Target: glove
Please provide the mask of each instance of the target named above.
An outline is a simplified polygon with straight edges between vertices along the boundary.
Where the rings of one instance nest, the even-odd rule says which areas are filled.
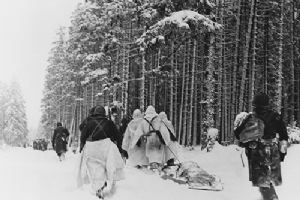
[[[141,147],[141,138],[137,141],[136,145],[139,147]]]
[[[123,150],[122,149],[122,154],[121,154],[123,158],[129,159],[127,158],[129,157],[127,151]]]
[[[280,161],[283,162],[286,155],[286,153],[281,153],[280,151]]]
[[[286,140],[282,140],[281,142],[280,140],[279,146],[280,154],[280,158],[281,162],[283,162],[285,157],[287,153],[287,149],[288,143]]]
[[[80,144],[79,153],[81,153],[83,149],[84,145],[82,144]]]
[[[279,145],[280,149],[280,152],[283,153],[287,153],[287,149],[288,143],[286,140],[281,140],[283,141],[280,141]]]

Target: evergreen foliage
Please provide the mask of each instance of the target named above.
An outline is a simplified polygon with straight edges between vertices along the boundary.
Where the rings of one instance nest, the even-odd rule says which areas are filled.
[[[137,108],[145,109],[147,105],[154,105],[158,112],[165,111],[174,125],[181,144],[192,145],[203,143],[208,127],[214,127],[220,130],[219,140],[227,144],[233,141],[233,121],[237,113],[252,110],[252,99],[255,94],[263,91],[269,94],[276,109],[281,112],[287,124],[300,124],[300,57],[299,53],[300,11],[300,3],[292,0],[191,0],[187,1],[171,0],[90,0],[78,5],[72,16],[70,29],[60,29],[58,33],[58,41],[54,43],[49,56],[42,109],[43,111],[42,123],[48,134],[56,121],[62,121],[71,131],[73,141],[78,142],[78,125],[88,113],[89,108],[97,104],[107,106],[118,105],[121,115],[127,115]]]
[[[1,133],[0,140],[3,140],[7,144],[13,146],[23,146],[27,144],[28,140],[27,135],[28,137],[27,121],[25,107],[25,102],[21,92],[20,86],[17,82],[13,81],[9,87],[1,83],[0,87],[0,91],[1,113],[2,113],[0,117],[1,123]]]

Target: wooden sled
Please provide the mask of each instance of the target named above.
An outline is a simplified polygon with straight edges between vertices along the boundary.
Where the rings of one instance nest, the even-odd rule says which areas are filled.
[[[189,161],[190,162],[184,162],[179,165],[171,167],[166,167],[166,168],[162,170],[163,175],[160,177],[166,180],[171,180],[179,184],[183,184],[188,186],[189,189],[203,190],[216,191],[222,191],[223,189],[223,185],[219,177],[210,174],[201,168],[197,163]]]
[[[223,188],[222,184],[221,184],[217,186],[206,186],[194,184],[189,184],[189,189],[201,190],[216,191],[222,191],[223,189]]]
[[[161,176],[162,179],[167,180],[171,180],[178,184],[183,185],[187,185],[189,189],[199,190],[216,191],[221,191],[223,190],[223,186],[221,182],[217,182],[219,183],[213,186],[206,185],[202,185],[198,183],[189,183],[186,179],[182,178],[178,178],[172,177],[168,175],[165,174]]]

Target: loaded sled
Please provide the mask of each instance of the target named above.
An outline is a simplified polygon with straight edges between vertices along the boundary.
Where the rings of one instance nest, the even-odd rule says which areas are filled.
[[[196,162],[188,161],[189,162],[185,162],[171,166],[165,166],[160,169],[159,168],[159,173],[158,173],[162,179],[167,180],[171,180],[175,182],[176,183],[183,185],[187,185],[189,189],[203,190],[216,191],[222,191],[223,189],[223,183],[222,183],[220,178],[215,175],[210,174],[200,167]],[[147,174],[152,174],[156,173],[151,170],[152,169],[148,169],[145,167],[138,168]]]

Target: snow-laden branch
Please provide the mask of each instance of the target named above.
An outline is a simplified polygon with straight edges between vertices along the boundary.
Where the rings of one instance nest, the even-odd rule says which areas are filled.
[[[193,11],[189,10],[184,10],[172,13],[172,15],[161,20],[149,28],[136,42],[142,47],[146,47],[150,45],[156,44],[158,42],[164,42],[166,35],[175,30],[179,32],[183,30],[191,31],[196,34],[199,34],[205,32],[213,32],[220,29],[222,26],[219,24],[214,22],[205,16]]]
[[[86,64],[87,63],[84,67],[84,68],[90,66],[88,65],[93,64],[95,63],[103,60],[107,60],[108,58],[103,52],[99,52],[101,53],[89,54],[87,55],[85,59]]]
[[[108,73],[108,72],[107,68],[102,69],[100,68],[95,70],[94,70],[87,73],[85,79],[82,81],[81,82],[82,85],[84,85],[88,83],[93,79]]]

